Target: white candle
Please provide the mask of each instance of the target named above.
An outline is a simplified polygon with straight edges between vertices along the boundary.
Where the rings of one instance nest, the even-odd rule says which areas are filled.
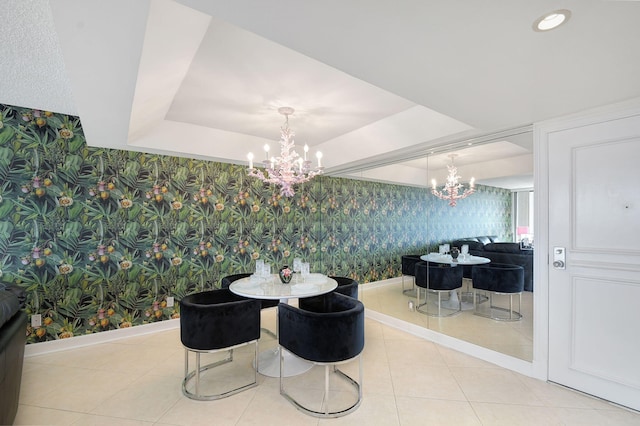
[[[321,162],[322,154],[321,152],[317,152],[316,156],[318,161],[318,167],[321,167]]]
[[[275,157],[271,157],[271,169],[274,169],[275,167]]]
[[[253,169],[253,155],[250,151],[247,156],[249,160],[249,168],[252,169]]]
[[[432,179],[432,185],[434,190],[437,188],[436,181],[435,179]]]
[[[307,144],[305,144],[304,147],[304,161],[307,161],[307,154],[309,150],[309,148]]]
[[[267,159],[269,159],[268,153],[269,155],[269,149],[270,149],[268,144],[266,144],[264,145],[265,155],[265,159],[269,160]]]
[[[475,178],[472,177],[470,181],[470,187],[473,188],[474,188],[474,182]]]
[[[303,162],[304,162],[302,158],[299,158],[298,163],[299,161],[299,170],[301,174],[303,171]]]

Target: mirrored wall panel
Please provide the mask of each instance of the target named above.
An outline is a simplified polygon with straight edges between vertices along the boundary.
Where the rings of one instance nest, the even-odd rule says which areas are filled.
[[[494,140],[488,138],[483,144],[457,144],[454,149],[435,149],[417,158],[385,165],[380,170],[364,170],[359,173],[365,179],[392,173],[402,173],[406,176],[421,176],[411,184],[424,186],[429,195],[427,207],[421,220],[426,221],[428,229],[428,254],[420,251],[403,255],[418,257],[431,254],[429,263],[424,263],[416,278],[416,267],[407,262],[400,282],[363,289],[362,300],[369,309],[520,359],[531,361],[533,354],[533,263],[535,235],[533,215],[533,170],[532,131],[517,131],[511,136],[501,135]],[[458,256],[457,266],[451,267],[451,253]],[[458,287],[455,291],[447,290],[447,286]],[[474,268],[477,276],[474,283]],[[475,262],[486,264],[475,266]]]

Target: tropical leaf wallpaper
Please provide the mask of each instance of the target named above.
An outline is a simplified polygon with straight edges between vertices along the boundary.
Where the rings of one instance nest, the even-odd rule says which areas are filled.
[[[460,202],[455,209],[429,195],[428,189],[321,176],[297,188],[294,198],[282,198],[277,189],[247,176],[245,167],[201,160],[87,146],[79,117],[0,104],[0,284],[17,283],[27,291],[27,314],[42,314],[43,327],[27,328],[28,342],[32,343],[122,328],[179,317],[178,303],[168,308],[166,298],[171,295],[178,301],[188,293],[217,287],[223,275],[253,270],[256,258],[276,266],[291,265],[295,256],[310,262],[312,271],[352,277],[362,283],[400,276],[400,255],[407,253],[423,253],[441,242],[460,237],[491,234],[511,238],[511,192],[480,185],[476,194]]]

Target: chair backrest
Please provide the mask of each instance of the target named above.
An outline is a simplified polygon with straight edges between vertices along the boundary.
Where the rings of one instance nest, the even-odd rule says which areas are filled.
[[[358,300],[358,289],[359,285],[356,280],[346,277],[331,276],[329,277],[337,281],[338,285],[331,293],[339,293],[353,298]],[[299,308],[310,311],[319,312],[326,311],[325,304],[328,303],[328,299],[323,295],[303,298],[299,299],[298,304]]]
[[[315,312],[303,310],[281,302],[278,306],[278,338],[281,346],[298,356],[311,361],[320,362],[337,362],[350,359],[361,353],[364,347],[364,305],[359,300],[337,293],[332,292],[322,296],[326,299],[325,312]]]
[[[341,294],[358,299],[358,291],[359,283],[355,280],[351,278],[345,277],[333,276],[328,277],[336,280],[339,286],[333,291]]]
[[[409,276],[414,276],[415,272],[415,264],[421,261],[420,255],[402,255],[401,258],[401,264],[402,274]]]
[[[427,288],[431,290],[452,290],[462,287],[463,269],[460,265],[455,266],[430,262],[421,261],[415,264],[415,281],[416,285],[423,288]]]
[[[233,293],[228,289],[218,289],[192,294],[184,297],[180,302],[180,320],[181,340],[183,345],[191,349],[204,350],[210,350],[224,348],[260,338],[260,309],[261,305],[259,300],[244,298]]]
[[[239,273],[226,276],[221,279],[221,288],[228,288],[234,281],[251,276],[251,273]],[[273,307],[278,306],[279,300],[274,300],[260,299],[261,304],[261,308],[264,309]]]
[[[233,282],[240,279],[248,277],[252,274],[249,273],[238,273],[236,274],[228,275],[222,278],[221,281],[221,288],[228,288],[232,282]]]
[[[492,263],[475,266],[472,271],[472,283],[473,287],[478,289],[506,293],[518,293],[524,291],[524,267],[517,265],[496,263]]]

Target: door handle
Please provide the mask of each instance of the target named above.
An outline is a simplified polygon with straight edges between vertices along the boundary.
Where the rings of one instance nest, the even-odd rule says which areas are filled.
[[[555,269],[562,269],[562,270],[566,269],[566,254],[565,256],[566,251],[564,247],[554,247],[553,252],[553,262],[552,264]]]

